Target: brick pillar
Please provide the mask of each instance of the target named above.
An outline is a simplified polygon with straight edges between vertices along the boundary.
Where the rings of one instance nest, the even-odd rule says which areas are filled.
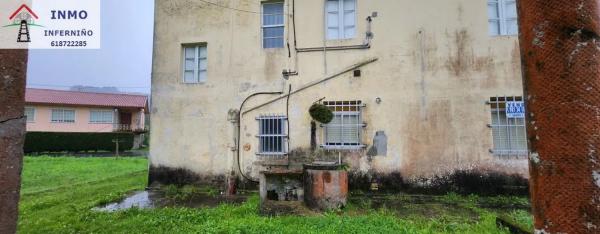
[[[0,233],[15,233],[17,224],[19,195],[20,189],[20,180],[22,164],[24,136],[25,132],[24,103],[26,76],[28,50],[0,50]]]
[[[600,6],[598,0],[518,0],[521,55],[523,60],[524,85],[527,104],[528,132],[530,151],[531,195],[536,233],[600,233],[600,43]]]

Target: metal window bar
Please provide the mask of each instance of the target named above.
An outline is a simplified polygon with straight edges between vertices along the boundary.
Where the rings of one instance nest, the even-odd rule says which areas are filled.
[[[321,125],[324,129],[324,143],[320,146],[326,149],[360,149],[365,147],[361,140],[362,138],[362,129],[367,125],[362,122],[362,108],[366,106],[360,101],[325,101],[324,104],[330,108],[334,114],[334,119],[329,124]]]
[[[489,125],[492,129],[493,142],[494,148],[491,150],[494,155],[501,157],[518,157],[527,155],[527,147],[525,125],[525,120],[521,118],[507,118],[506,109],[507,102],[514,101],[522,101],[522,97],[513,96],[511,97],[507,97],[495,96],[497,97],[492,97],[488,103],[491,105],[491,111],[492,123]]]
[[[288,151],[287,146],[287,140],[288,136],[286,132],[287,126],[287,117],[282,115],[276,115],[272,114],[270,115],[262,115],[256,118],[258,122],[259,126],[259,134],[257,135],[259,142],[259,147],[257,155],[266,157],[269,159],[280,159],[286,155]]]

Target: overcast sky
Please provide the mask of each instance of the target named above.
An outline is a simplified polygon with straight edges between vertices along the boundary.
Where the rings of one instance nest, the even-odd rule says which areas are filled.
[[[29,87],[59,89],[65,89],[74,85],[101,86],[114,86],[123,91],[149,93],[152,55],[153,25],[154,0],[101,0],[102,13],[101,22],[101,49],[97,50],[29,50],[29,56],[27,80]]]

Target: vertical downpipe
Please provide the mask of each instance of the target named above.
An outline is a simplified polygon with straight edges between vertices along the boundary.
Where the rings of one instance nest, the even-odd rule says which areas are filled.
[[[536,233],[600,233],[600,42],[600,8],[598,0],[557,0],[553,1],[541,0],[519,0],[518,5],[519,25],[524,91],[526,99],[528,140],[530,153],[530,189]]]

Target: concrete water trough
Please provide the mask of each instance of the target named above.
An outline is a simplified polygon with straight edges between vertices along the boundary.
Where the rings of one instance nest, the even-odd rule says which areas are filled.
[[[312,164],[306,164],[301,168],[290,169],[286,167],[270,167],[266,170],[260,171],[260,191],[261,213],[267,215],[292,214],[297,213],[299,209],[303,209],[307,207],[314,210],[325,210],[338,209],[343,207],[347,204],[348,188],[348,176],[347,171],[343,170],[338,163],[320,163],[316,162]]]

